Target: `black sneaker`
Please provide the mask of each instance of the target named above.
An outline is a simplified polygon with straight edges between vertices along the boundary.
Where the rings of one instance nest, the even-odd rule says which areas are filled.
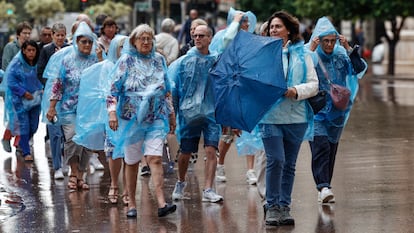
[[[163,217],[167,215],[176,211],[176,205],[174,204],[168,204],[168,203],[162,208],[158,208],[158,217]]]
[[[151,174],[150,167],[148,166],[143,166],[141,170],[141,176],[150,176]]]
[[[279,224],[282,225],[294,225],[295,223],[293,218],[290,214],[290,209],[287,205],[286,207],[282,207],[280,208],[281,214],[280,220]]]

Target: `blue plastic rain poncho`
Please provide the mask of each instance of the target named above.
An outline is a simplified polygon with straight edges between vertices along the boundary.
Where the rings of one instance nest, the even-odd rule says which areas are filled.
[[[240,28],[240,23],[236,22],[232,22],[234,17],[237,13],[244,13],[244,12],[237,10],[236,10],[231,7],[228,13],[227,22],[227,27],[224,29],[216,33],[212,40],[212,41],[209,47],[209,51],[215,53],[221,54],[231,41],[233,40]],[[246,12],[244,17],[247,17],[249,24],[248,32],[253,33],[255,29],[257,20],[255,15],[251,12],[249,11],[247,12]]]
[[[29,119],[28,111],[32,111],[36,109],[37,114],[40,114],[40,106],[43,86],[37,77],[37,65],[31,66],[25,60],[22,53],[18,52],[9,64],[4,75],[4,79],[1,85],[3,90],[5,90],[5,109],[4,122],[12,132],[13,135],[29,135],[34,133],[32,129],[37,128],[37,124],[35,127],[30,123],[34,120]],[[29,101],[22,96],[26,93],[24,92],[30,92],[34,99]],[[34,114],[32,117],[36,117]]]
[[[81,22],[78,27],[74,35],[72,45],[64,48],[53,55],[52,56],[46,67],[44,77],[48,79],[45,90],[45,98],[52,100],[58,100],[56,107],[58,123],[63,124],[74,124],[75,122],[76,110],[78,101],[79,87],[81,75],[81,72],[88,67],[98,62],[98,59],[95,52],[96,44],[96,36],[85,22]],[[78,49],[76,41],[79,36],[87,37],[94,42],[92,49],[91,54],[87,55],[81,53]],[[45,113],[48,111],[48,104],[43,104],[42,107]]]
[[[327,105],[314,117],[315,122],[323,122],[326,124],[339,128],[343,128],[347,121],[359,87],[358,80],[362,78],[366,71],[367,65],[361,73],[356,73],[353,68],[351,61],[344,47],[339,44],[338,40],[331,54],[326,54],[319,45],[313,54],[314,62],[319,79],[319,90],[325,90],[329,93],[330,87],[322,69],[321,64],[325,67],[330,79],[332,83],[339,84],[348,88],[351,92],[351,96],[348,108],[344,111],[334,108],[330,95],[328,95]],[[340,35],[327,17],[323,17],[318,20],[310,41],[317,36],[322,40],[323,37],[329,35]],[[325,127],[320,127],[315,123],[315,127],[314,136],[328,136],[330,142],[335,143],[339,141],[341,130],[333,132],[326,132]],[[309,47],[310,43],[305,46]]]
[[[106,106],[106,99],[110,92],[111,83],[110,74],[119,56],[120,51],[118,48],[122,49],[124,43],[128,41],[128,36],[117,35],[111,40],[106,59],[104,61],[97,63],[86,69],[82,72],[79,90],[79,95],[76,118],[76,134],[73,139],[77,144],[93,150],[103,150],[104,148],[105,128],[109,129],[108,122],[108,114]]]
[[[154,45],[152,52],[147,55],[139,53],[135,46],[129,44],[130,48],[120,57],[113,70],[110,77],[112,81],[111,90],[111,95],[107,99],[107,106],[109,111],[116,111],[119,124],[118,128],[113,135],[113,143],[115,147],[113,154],[113,158],[117,156],[122,156],[124,147],[138,142],[144,139],[143,136],[156,138],[165,137],[169,130],[168,116],[173,110],[168,102],[170,87],[167,77],[167,67],[164,57],[160,54],[155,52]]]
[[[245,131],[244,130],[240,136],[236,138],[236,148],[239,156],[254,155],[258,152],[260,151],[264,151],[264,147],[263,143],[258,127],[255,127],[251,133]]]
[[[212,54],[204,55],[200,53],[196,47],[192,47],[186,55],[173,62],[168,69],[168,76],[171,83],[173,100],[175,112],[178,116],[178,127],[197,125],[198,127],[202,122],[215,124],[215,108],[214,91],[208,72],[216,60],[216,55]],[[199,133],[193,135],[183,135],[177,134],[179,138],[190,138],[199,137]],[[192,131],[186,130],[186,133],[190,134]]]

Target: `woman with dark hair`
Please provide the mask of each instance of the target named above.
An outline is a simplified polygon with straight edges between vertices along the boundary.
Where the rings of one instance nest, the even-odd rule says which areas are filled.
[[[104,50],[105,54],[107,54],[111,40],[114,38],[118,31],[118,27],[116,22],[115,21],[115,20],[110,17],[106,17],[101,28],[101,34],[99,38],[98,39],[98,45]]]
[[[299,21],[288,13],[283,11],[280,11],[273,14],[268,21],[268,35],[272,37],[283,39],[283,50],[281,59],[283,63],[285,78],[288,89],[284,95],[267,113],[259,123],[259,130],[261,134],[267,159],[266,170],[266,218],[265,216],[266,225],[294,225],[294,220],[290,215],[291,195],[294,181],[297,156],[306,131],[313,121],[313,113],[306,99],[316,95],[318,91],[318,80],[311,57],[304,51],[304,43],[300,36],[299,27]]]
[[[13,135],[20,135],[19,145],[22,151],[25,161],[33,161],[30,149],[29,140],[37,130],[39,122],[39,117],[41,110],[40,106],[43,86],[37,77],[37,63],[39,56],[39,49],[37,43],[32,40],[23,42],[19,53],[13,58],[6,71],[7,83],[6,104],[8,114],[9,124],[12,131]]]

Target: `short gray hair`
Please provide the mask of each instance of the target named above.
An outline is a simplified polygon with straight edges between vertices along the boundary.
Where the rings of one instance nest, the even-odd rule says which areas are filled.
[[[66,34],[66,26],[62,23],[55,23],[54,25],[53,23],[52,30],[53,34],[58,32],[59,31],[64,30]]]
[[[163,20],[161,24],[161,31],[163,32],[170,33],[174,31],[175,24],[174,20],[171,19],[171,18],[167,18]]]
[[[153,39],[154,39],[154,30],[147,24],[141,24],[135,28],[131,33],[130,35],[130,39],[129,41],[132,46],[134,46],[135,41],[143,34],[146,33],[150,34]]]

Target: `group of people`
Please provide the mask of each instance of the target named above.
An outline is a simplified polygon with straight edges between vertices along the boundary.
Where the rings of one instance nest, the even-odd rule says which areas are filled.
[[[67,186],[70,191],[89,190],[85,177],[91,155],[97,153],[107,158],[111,177],[108,198],[110,203],[117,204],[119,199],[118,176],[122,174],[123,191],[122,202],[128,206],[126,216],[135,219],[138,214],[136,203],[137,178],[140,162],[149,165],[158,208],[158,216],[162,217],[175,212],[177,205],[167,202],[163,192],[164,174],[162,158],[168,136],[175,135],[179,143],[177,180],[172,196],[173,201],[188,199],[185,194],[187,172],[192,154],[198,152],[201,137],[205,152],[203,202],[219,203],[225,199],[213,189],[218,170],[224,171],[224,157],[234,138],[240,155],[247,155],[247,183],[252,184],[256,183],[264,204],[265,224],[274,226],[295,224],[294,218],[290,214],[296,163],[300,147],[305,140],[309,140],[312,156],[312,170],[318,194],[318,202],[331,203],[335,201],[331,185],[338,144],[358,90],[358,78],[362,77],[366,69],[356,71],[349,56],[352,50],[345,36],[340,34],[325,16],[319,19],[308,43],[304,43],[300,33],[298,19],[283,10],[271,15],[262,26],[260,35],[282,40],[282,54],[271,59],[281,59],[287,89],[284,94],[263,117],[251,133],[220,124],[216,120],[214,86],[208,73],[241,29],[253,34],[256,24],[256,16],[251,12],[243,12],[231,8],[228,15],[228,27],[214,35],[212,29],[204,20],[194,17],[189,23],[189,39],[182,48],[172,34],[174,23],[171,19],[165,19],[161,24],[162,32],[158,34],[147,24],[138,25],[129,36],[118,35],[116,22],[109,17],[104,20],[99,40],[94,32],[90,19],[84,16],[78,18],[73,26],[71,39],[66,41],[66,30],[62,24],[56,23],[51,29],[52,42],[40,49],[37,43],[29,39],[22,40],[21,44],[17,44],[18,53],[6,67],[4,82],[6,96],[7,128],[11,130],[11,135],[18,135],[23,160],[33,161],[29,142],[36,131],[42,108],[52,148],[53,166],[57,171],[61,165],[60,158],[71,168]],[[331,83],[339,84],[351,90],[351,97],[347,108],[342,110],[335,107],[329,94],[324,108],[315,114],[306,99],[315,96],[320,89],[329,92]],[[16,35],[30,33],[23,24]]]

